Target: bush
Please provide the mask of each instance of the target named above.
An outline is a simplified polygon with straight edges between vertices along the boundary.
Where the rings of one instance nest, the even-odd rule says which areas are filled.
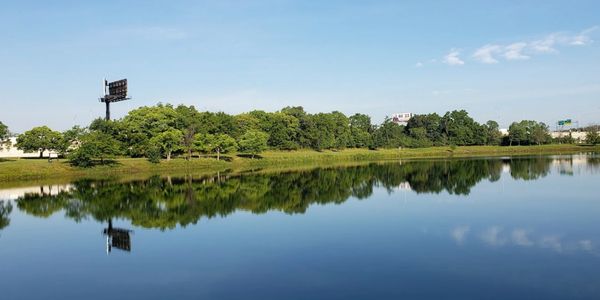
[[[79,148],[70,154],[68,158],[71,165],[79,167],[91,167],[93,164],[93,160],[91,155],[85,151],[85,148]]]
[[[156,164],[160,163],[160,162],[162,155],[160,148],[155,146],[153,146],[146,150],[146,156],[149,162]]]

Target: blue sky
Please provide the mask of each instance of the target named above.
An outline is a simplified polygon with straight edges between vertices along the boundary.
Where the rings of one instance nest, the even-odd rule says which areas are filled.
[[[532,119],[553,123],[558,119],[571,118],[583,125],[600,121],[600,1],[276,1],[15,1],[3,4],[0,13],[0,77],[1,101],[0,120],[18,133],[44,123],[60,131],[77,124],[86,125],[94,118],[103,116],[104,106],[96,100],[102,93],[101,80],[128,78],[132,100],[113,105],[113,116],[120,117],[135,107],[163,102],[191,105],[203,110],[238,113],[255,109],[274,111],[289,105],[299,105],[311,112],[338,110],[348,114],[358,112],[370,114],[376,123],[396,112],[439,113],[454,109],[466,109],[480,123],[492,118],[504,126],[515,120]]]

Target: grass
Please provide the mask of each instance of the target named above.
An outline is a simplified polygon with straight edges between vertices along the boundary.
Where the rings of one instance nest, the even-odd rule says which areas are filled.
[[[600,146],[558,145],[543,145],[541,146],[515,146],[511,147],[489,146],[439,147],[408,149],[384,149],[378,150],[356,149],[350,149],[338,151],[325,151],[319,152],[311,150],[283,151],[269,151],[261,153],[260,157],[252,159],[247,156],[228,155],[229,161],[222,160],[218,161],[210,157],[194,158],[190,162],[180,158],[176,158],[169,161],[164,160],[159,164],[153,164],[142,158],[117,158],[113,164],[84,169],[71,166],[67,161],[63,159],[49,163],[46,159],[0,159],[0,187],[31,184],[33,180],[37,184],[65,182],[80,178],[141,178],[156,174],[166,175],[195,174],[202,175],[225,171],[240,172],[262,170],[270,170],[274,171],[325,166],[358,164],[372,162],[422,158],[475,157],[486,156],[562,154],[596,151],[600,151]]]

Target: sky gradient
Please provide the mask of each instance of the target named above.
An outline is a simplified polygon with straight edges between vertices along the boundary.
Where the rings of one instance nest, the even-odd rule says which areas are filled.
[[[110,80],[128,78],[132,100],[112,105],[112,116],[118,118],[135,107],[165,103],[193,105],[201,110],[222,111],[233,114],[256,109],[274,111],[288,105],[303,106],[309,112],[341,111],[347,114],[358,112],[369,114],[375,123],[396,112],[430,113],[465,108],[478,121],[497,120],[503,128],[515,120],[532,119],[554,124],[559,119],[570,118],[584,125],[600,122],[600,41],[600,1],[455,1],[288,1],[15,1],[3,4],[0,13],[0,78],[1,100],[0,119],[14,132],[22,132],[38,125],[47,125],[59,131],[75,125],[87,125],[93,118],[104,116],[104,105],[98,102],[104,77]]]

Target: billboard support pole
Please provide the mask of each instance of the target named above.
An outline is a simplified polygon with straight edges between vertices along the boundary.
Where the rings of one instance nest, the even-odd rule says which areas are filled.
[[[107,101],[105,102],[106,106],[106,113],[105,117],[106,121],[110,121],[110,101]]]
[[[105,78],[103,82],[104,86],[104,96],[99,100],[105,103],[106,111],[105,118],[106,122],[110,120],[110,102],[117,102],[131,99],[127,97],[127,79],[124,79],[108,83]]]

